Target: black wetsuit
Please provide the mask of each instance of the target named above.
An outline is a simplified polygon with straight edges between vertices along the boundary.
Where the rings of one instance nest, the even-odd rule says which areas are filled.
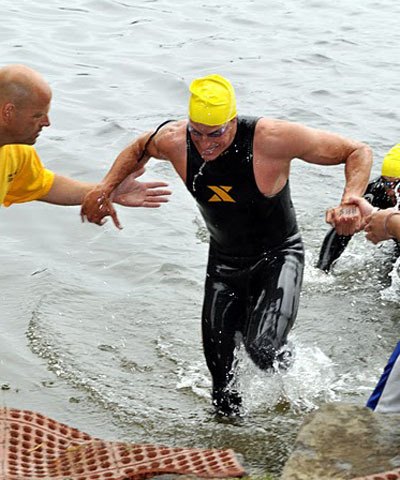
[[[334,228],[333,228],[328,231],[325,237],[319,254],[319,258],[316,267],[326,272],[329,272],[333,263],[338,259],[345,249],[353,236],[345,236],[337,234]],[[394,191],[400,181],[396,182],[387,182],[383,177],[379,177],[372,180],[368,185],[364,197],[372,205],[381,209],[391,208],[396,205],[397,201]],[[398,255],[398,244],[397,242],[396,255]]]
[[[187,133],[187,187],[197,202],[210,234],[210,246],[202,318],[203,342],[207,364],[213,378],[213,403],[221,413],[231,414],[240,403],[240,396],[232,385],[234,378],[234,352],[236,344],[236,333],[240,331],[247,351],[256,365],[263,369],[271,368],[280,348],[284,345],[297,313],[304,263],[304,251],[290,195],[289,183],[277,194],[271,197],[264,196],[257,187],[253,170],[253,139],[257,118],[239,117],[236,136],[230,147],[216,159],[205,164]]]

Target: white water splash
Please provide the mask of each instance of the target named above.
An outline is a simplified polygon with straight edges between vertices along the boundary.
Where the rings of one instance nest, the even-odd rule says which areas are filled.
[[[387,288],[381,291],[380,294],[382,299],[395,302],[398,302],[400,295],[400,276],[399,272],[400,266],[400,256],[396,261],[391,272],[388,274],[391,278],[391,285]]]
[[[303,288],[317,288],[323,290],[327,289],[330,285],[335,285],[337,279],[332,275],[330,275],[323,271],[315,267],[315,259],[310,251],[306,250],[305,253],[305,266],[304,273]]]
[[[295,350],[293,363],[286,372],[265,372],[257,368],[242,347],[237,353],[238,363],[238,385],[242,395],[244,408],[247,413],[262,409],[272,410],[283,405],[287,406],[294,410],[311,410],[317,407],[321,401],[335,401],[338,397],[335,388],[336,384],[334,364],[318,347],[305,347],[298,345]],[[203,361],[192,365],[181,366],[178,373],[179,380],[177,384],[177,389],[189,389],[202,398],[210,398],[211,383],[210,376]]]
[[[294,410],[310,410],[316,407],[321,400],[328,401],[333,401],[337,398],[333,388],[335,378],[334,363],[317,347],[304,347],[298,344],[295,349],[293,362],[290,368],[285,372],[264,372],[255,367],[248,357],[242,360],[241,375],[240,383],[246,408],[252,410],[263,408],[271,409],[283,404],[287,405]]]
[[[211,377],[206,370],[204,362],[197,362],[194,364],[179,368],[178,375],[179,380],[176,386],[177,389],[189,389],[198,396],[202,398],[210,399],[211,383]]]

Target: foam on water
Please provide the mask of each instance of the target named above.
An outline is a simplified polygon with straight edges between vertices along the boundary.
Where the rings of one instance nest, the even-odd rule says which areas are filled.
[[[245,354],[242,354],[240,370],[240,384],[243,392],[246,409],[250,411],[262,409],[268,409],[272,410],[282,405],[295,411],[306,411],[314,408],[322,401],[333,401],[335,397],[332,387],[333,381],[335,377],[334,364],[318,347],[306,347],[292,340],[291,345],[293,352],[292,365],[285,371],[277,369],[273,372],[264,372],[258,369]]]
[[[400,256],[394,264],[391,272],[389,272],[389,277],[391,278],[391,282],[390,286],[384,289],[381,292],[381,299],[399,303],[400,293],[400,276],[399,272],[400,264]]]
[[[338,397],[335,391],[336,375],[334,363],[317,347],[307,347],[299,344],[294,348],[293,361],[287,371],[283,371],[278,368],[273,372],[260,371],[241,348],[237,354],[238,364],[238,385],[243,397],[243,404],[246,414],[252,414],[260,410],[273,410],[283,405],[295,411],[306,411],[315,408],[323,401],[335,401]],[[198,396],[209,399],[211,383],[203,362],[181,367],[178,373],[179,378],[177,389],[190,389]]]

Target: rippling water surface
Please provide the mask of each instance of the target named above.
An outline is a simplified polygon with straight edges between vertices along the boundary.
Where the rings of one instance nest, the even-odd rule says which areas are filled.
[[[246,417],[238,420],[216,420],[209,406],[210,380],[201,349],[200,315],[208,239],[196,206],[167,163],[150,161],[145,178],[168,180],[174,193],[169,204],[158,210],[119,209],[123,230],[80,223],[79,210],[36,203],[1,209],[1,354],[0,363],[1,401],[3,405],[37,410],[97,436],[112,439],[205,447],[233,447],[251,474],[267,471],[279,475],[305,414],[327,400],[364,403],[398,337],[398,276],[389,260],[391,245],[376,247],[366,242],[362,234],[356,236],[329,276],[313,268],[325,232],[324,209],[339,202],[343,180],[343,167],[324,168],[294,161],[291,183],[294,201],[306,247],[306,273],[298,319],[290,337],[295,350],[295,365],[284,374],[270,375],[256,370],[240,351]],[[187,86],[193,77],[215,72],[229,77],[235,86],[241,113],[289,119],[369,142],[375,151],[374,175],[378,175],[383,154],[399,139],[400,58],[399,5],[391,1],[241,1],[233,7],[231,2],[77,0],[44,2],[2,0],[0,40],[1,64],[25,63],[38,70],[49,80],[54,93],[51,128],[42,133],[36,147],[47,166],[63,174],[90,181],[100,180],[120,150],[138,133],[153,128],[166,119],[186,116]]]

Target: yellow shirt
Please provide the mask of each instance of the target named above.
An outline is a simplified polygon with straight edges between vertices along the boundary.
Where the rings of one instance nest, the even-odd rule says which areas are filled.
[[[14,203],[22,203],[38,199],[44,196],[49,192],[54,180],[54,173],[49,170],[45,169],[38,155],[32,146],[12,144],[13,145],[5,145],[0,147],[0,205],[9,206]]]

